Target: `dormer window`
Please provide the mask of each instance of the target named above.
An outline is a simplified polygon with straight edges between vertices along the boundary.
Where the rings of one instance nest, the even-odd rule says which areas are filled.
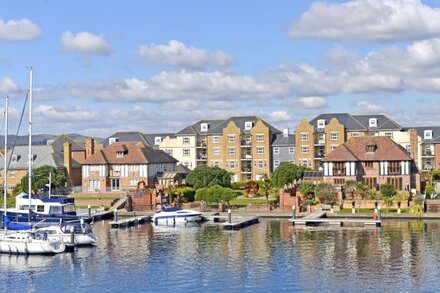
[[[249,121],[245,122],[245,130],[251,130],[251,129],[253,125],[253,123]]]
[[[110,137],[109,140],[109,145],[116,142],[119,142],[119,138],[117,137]]]
[[[160,137],[155,137],[154,140],[154,144],[156,145],[160,145],[161,141],[162,143],[162,138]]]
[[[324,128],[325,126],[326,121],[323,119],[321,119],[317,121],[317,128]]]
[[[424,133],[424,139],[432,139],[432,130],[425,130]]]
[[[376,151],[377,147],[377,145],[375,144],[370,144],[366,146],[366,152],[369,153],[374,153]]]
[[[204,132],[208,131],[209,127],[209,124],[207,123],[201,123],[200,127],[200,131],[203,132]]]
[[[17,155],[12,155],[12,159],[11,157],[12,162],[17,162],[19,158],[19,156]]]
[[[369,121],[369,126],[370,128],[375,127],[377,127],[377,118],[370,118]]]
[[[123,158],[124,156],[124,151],[117,151],[116,153],[116,157],[119,158]]]

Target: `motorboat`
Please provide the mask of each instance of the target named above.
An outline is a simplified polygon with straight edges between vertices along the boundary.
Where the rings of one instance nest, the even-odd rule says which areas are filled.
[[[73,232],[74,242],[74,246],[81,246],[96,245],[98,239],[92,230],[89,224],[84,223],[82,222],[71,222],[56,224],[48,226],[37,228],[34,227],[34,231],[38,233],[43,233],[50,240],[61,239],[67,244],[72,244],[72,234]]]
[[[201,213],[197,211],[192,210],[182,209],[179,207],[164,207],[161,211],[157,212],[153,215],[152,221],[157,224],[171,224],[191,222],[196,222],[201,220]]]
[[[51,240],[45,237],[44,233],[35,232],[31,231],[22,231],[18,232],[14,231],[8,231],[0,236],[0,252],[10,254],[55,254],[60,253],[65,251],[66,247],[64,242],[60,238]]]

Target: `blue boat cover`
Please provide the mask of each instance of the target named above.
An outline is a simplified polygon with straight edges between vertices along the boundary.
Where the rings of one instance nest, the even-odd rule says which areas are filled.
[[[32,226],[30,225],[19,224],[12,222],[11,221],[7,216],[3,215],[3,223],[5,227],[11,230],[28,230],[32,229]]]
[[[177,206],[175,207],[169,207],[164,209],[163,211],[168,212],[178,211],[182,209],[181,208]]]

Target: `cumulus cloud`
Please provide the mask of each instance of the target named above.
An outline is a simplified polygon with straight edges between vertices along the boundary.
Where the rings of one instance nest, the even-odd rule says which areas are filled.
[[[327,106],[327,102],[325,98],[321,97],[302,97],[297,100],[297,101],[300,106],[307,108],[317,109],[318,108],[323,108]]]
[[[19,87],[18,86],[11,78],[7,77],[0,79],[0,93],[4,94],[8,94],[19,91]]]
[[[73,52],[86,53],[106,55],[110,53],[111,49],[106,40],[104,35],[97,35],[87,32],[79,32],[75,34],[69,31],[65,31],[62,35],[60,40],[63,49],[69,52]]]
[[[387,109],[383,106],[377,103],[371,101],[367,101],[363,100],[364,101],[357,101],[352,107],[352,113],[359,114],[374,114],[385,113]]]
[[[308,37],[334,41],[349,40],[372,41],[391,41],[414,40],[432,37],[440,34],[440,9],[431,7],[422,3],[420,0],[355,0],[339,3],[315,2],[310,6],[309,10],[303,13],[298,20],[293,23],[292,28],[289,34],[290,38]]]
[[[184,44],[175,40],[170,40],[168,44],[160,45],[151,44],[147,46],[143,45],[138,48],[138,53],[147,63],[169,65],[180,68],[193,69],[203,69],[207,67],[220,68],[228,67],[234,63],[234,58],[225,52],[220,50],[214,51],[210,51],[194,47],[188,47]]]
[[[268,119],[274,122],[291,121],[293,117],[284,110],[279,110],[281,111],[274,111],[268,114]]]
[[[0,40],[13,41],[26,41],[38,38],[40,36],[41,32],[40,28],[30,20],[25,18],[18,20],[10,20],[6,22],[0,18]]]

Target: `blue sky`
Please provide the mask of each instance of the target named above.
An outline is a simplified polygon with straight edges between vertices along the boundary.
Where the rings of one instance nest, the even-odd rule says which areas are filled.
[[[310,119],[322,112],[347,112],[355,114],[385,113],[403,125],[440,125],[435,117],[440,110],[440,1],[396,0],[356,0],[346,1],[132,1],[125,3],[118,1],[4,1],[0,16],[0,95],[12,97],[11,122],[16,124],[28,84],[28,66],[34,67],[34,133],[77,133],[104,137],[116,130],[137,130],[145,132],[174,132],[200,119],[225,118],[235,115],[257,115],[280,128],[288,127],[292,129],[304,118]]]

